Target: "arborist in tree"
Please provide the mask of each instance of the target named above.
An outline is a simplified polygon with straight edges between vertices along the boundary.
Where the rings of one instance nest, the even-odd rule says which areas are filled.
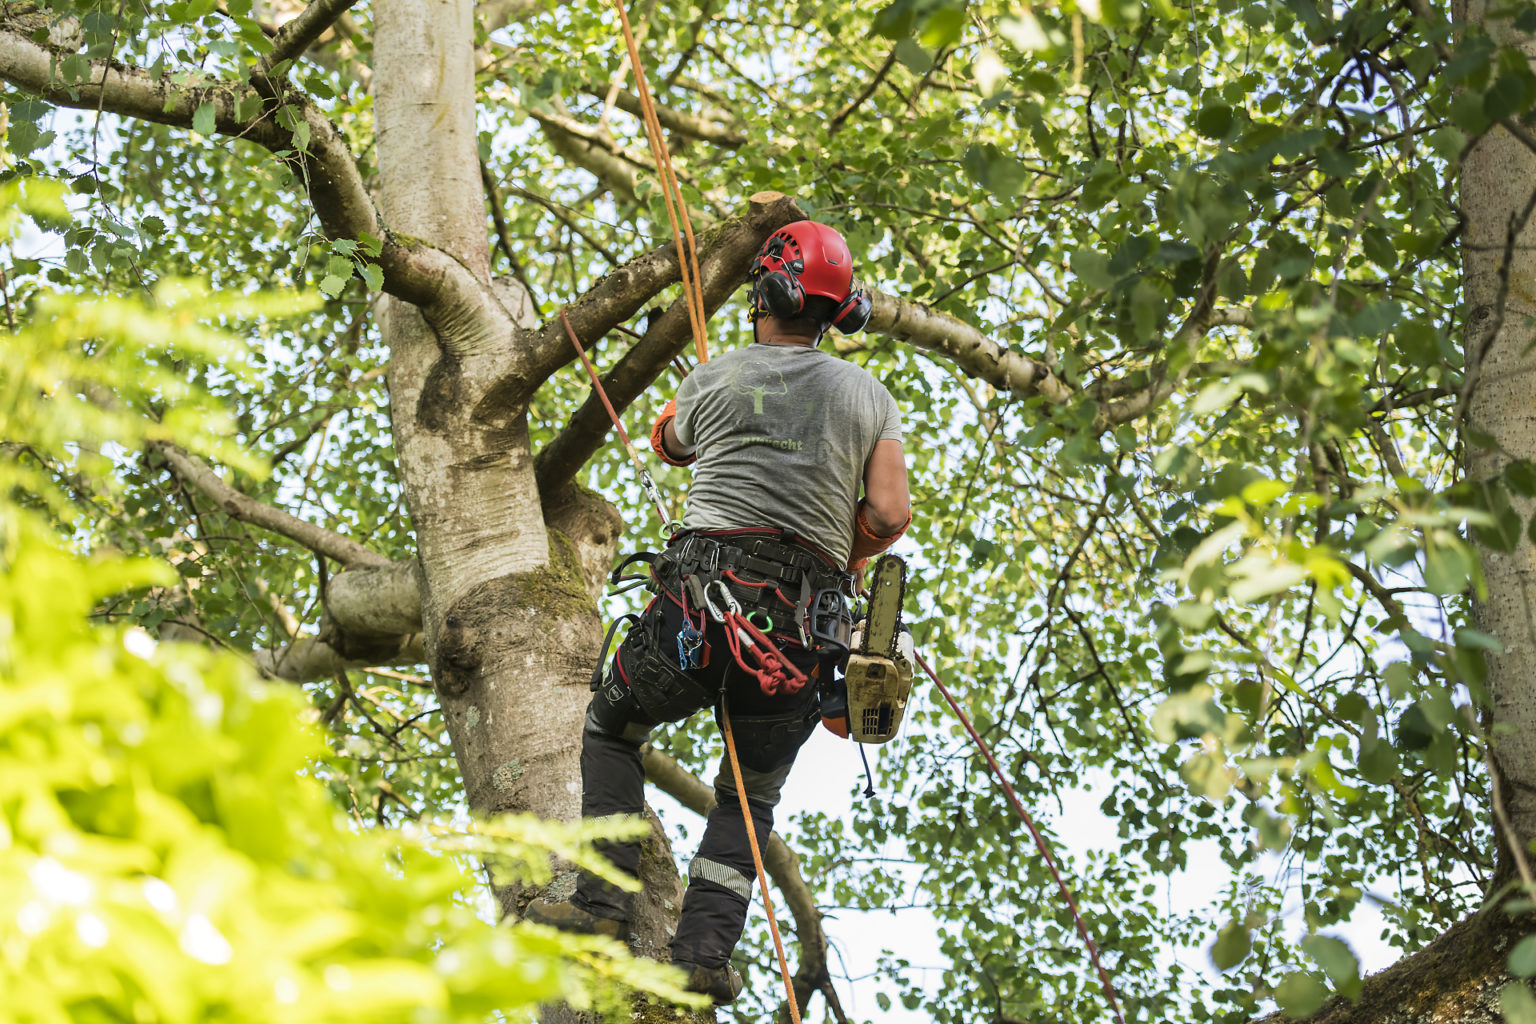
[[[841,234],[824,224],[802,220],[777,231],[764,243],[749,275],[754,343],[697,366],[667,405],[651,433],[652,448],[668,463],[695,467],[683,528],[651,563],[656,596],[630,628],[611,663],[600,662],[583,732],[583,817],[643,814],[642,745],[657,724],[680,721],[707,707],[729,715],[757,841],[766,846],[780,792],[800,747],[823,716],[831,727],[848,711],[833,671],[848,657],[854,573],[903,534],[911,519],[899,410],[888,390],[867,371],[817,348],[829,325],[849,334],[868,324],[871,301],[854,283],[851,255]],[[729,760],[722,757],[716,792],[671,946],[673,963],[689,973],[689,987],[724,1004],[740,995],[742,977],[728,962],[742,932],[757,872]],[[570,900],[532,903],[527,919],[572,931],[627,937],[629,896],[584,873]],[[609,844],[613,864],[634,875],[640,860],[639,843]]]

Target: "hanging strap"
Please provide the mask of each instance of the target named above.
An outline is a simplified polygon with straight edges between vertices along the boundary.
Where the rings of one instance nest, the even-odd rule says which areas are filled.
[[[669,536],[681,528],[681,524],[673,521],[667,513],[663,497],[657,484],[640,459],[618,415],[601,384],[595,369],[569,320],[566,309],[562,307],[560,317],[566,332],[593,384],[594,390],[608,413],[644,489]]]

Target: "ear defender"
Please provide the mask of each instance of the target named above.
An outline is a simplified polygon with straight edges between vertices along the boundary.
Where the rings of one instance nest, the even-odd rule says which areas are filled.
[[[872,302],[861,288],[852,292],[840,305],[831,322],[840,333],[847,334],[856,333],[865,329],[872,315]]]
[[[852,257],[842,236],[834,228],[806,219],[785,226],[766,239],[748,274],[751,285],[751,317],[754,321],[765,313],[788,319],[803,316],[830,316],[830,324],[846,335],[865,329],[871,317],[872,303],[863,290],[854,287]],[[812,312],[807,312],[807,304],[813,299]]]
[[[791,318],[800,314],[804,308],[805,293],[798,281],[790,274],[779,271],[770,271],[763,274],[756,283],[758,304],[776,317]]]

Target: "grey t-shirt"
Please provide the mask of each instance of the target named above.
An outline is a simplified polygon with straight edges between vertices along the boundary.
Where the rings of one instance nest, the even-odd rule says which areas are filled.
[[[679,442],[699,449],[683,523],[688,528],[709,530],[754,527],[787,527],[843,565],[851,552],[856,509],[864,468],[878,440],[902,440],[899,410],[888,390],[864,369],[812,347],[753,344],[724,353],[695,369],[678,389],[675,429]]]

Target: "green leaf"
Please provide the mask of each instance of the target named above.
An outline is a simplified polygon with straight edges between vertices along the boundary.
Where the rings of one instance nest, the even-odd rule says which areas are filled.
[[[1472,565],[1468,555],[1458,543],[1432,545],[1426,553],[1424,573],[1425,586],[1430,592],[1442,595],[1460,593],[1467,588]]]
[[[192,125],[195,132],[210,138],[215,132],[215,107],[212,102],[204,101],[198,105],[194,112]]]
[[[332,298],[339,297],[347,284],[348,278],[329,274],[321,280],[319,287],[324,294]]]
[[[1500,1006],[1505,1024],[1536,1024],[1536,998],[1522,981],[1510,981],[1500,993]]]
[[[1528,935],[1520,940],[1510,952],[1508,961],[1510,973],[1516,977],[1525,978],[1536,974],[1536,935]]]
[[[1311,973],[1299,970],[1288,973],[1275,988],[1274,997],[1278,1005],[1289,1017],[1298,1018],[1309,1017],[1319,1009],[1327,999],[1329,989]]]
[[[1224,138],[1231,130],[1235,120],[1232,108],[1224,103],[1211,103],[1201,107],[1196,116],[1195,125],[1196,131],[1205,138],[1218,139]]]
[[[1322,967],[1328,977],[1339,991],[1353,999],[1358,993],[1360,986],[1359,963],[1352,951],[1343,941],[1328,936],[1312,935],[1302,939],[1301,944],[1303,951]]]
[[[1219,930],[1217,939],[1210,951],[1211,960],[1218,969],[1224,971],[1236,966],[1246,959],[1252,949],[1252,937],[1251,930],[1244,922],[1233,920]]]
[[[1504,478],[1511,491],[1518,495],[1525,497],[1536,496],[1536,461],[1524,459],[1512,460],[1504,469]]]
[[[382,271],[377,264],[363,264],[358,267],[358,271],[370,292],[380,292],[383,288],[383,276]]]
[[[1386,784],[1399,772],[1399,761],[1396,749],[1388,742],[1380,740],[1362,750],[1357,763],[1362,778],[1373,784]]]

